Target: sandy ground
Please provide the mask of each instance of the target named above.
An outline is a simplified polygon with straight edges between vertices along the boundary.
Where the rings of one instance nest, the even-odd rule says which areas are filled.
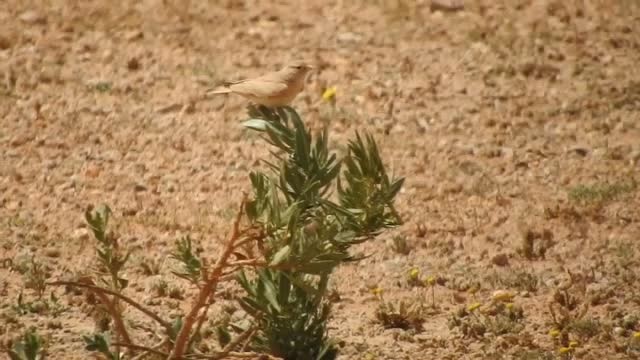
[[[212,258],[227,233],[241,194],[249,189],[248,173],[269,153],[262,140],[239,127],[246,102],[238,97],[202,98],[204,89],[223,80],[254,76],[302,56],[317,66],[294,105],[314,130],[329,122],[337,150],[354,132],[368,130],[378,138],[386,163],[394,173],[407,179],[396,204],[406,224],[355,250],[372,256],[362,262],[340,268],[333,283],[341,299],[335,304],[330,334],[341,341],[341,359],[629,359],[640,358],[633,335],[640,330],[640,284],[637,273],[640,262],[640,192],[635,189],[640,167],[640,9],[638,1],[470,0],[462,12],[431,11],[428,0],[326,1],[123,1],[7,0],[0,2],[0,308],[0,335],[6,342],[33,324],[47,337],[51,359],[87,359],[80,336],[95,332],[96,321],[83,297],[54,288],[61,311],[22,311],[17,305],[20,292],[25,303],[38,300],[32,289],[24,289],[24,272],[32,257],[45,265],[52,280],[87,271],[94,262],[93,242],[84,224],[83,213],[89,206],[105,202],[113,208],[116,229],[134,255],[125,273],[132,284],[126,293],[165,314],[176,315],[188,301],[155,296],[151,290],[160,277],[188,298],[194,291],[170,273],[175,264],[166,259],[176,239],[189,233]],[[569,337],[578,343],[568,354],[560,355],[549,304],[558,302],[558,290],[564,289],[589,309]],[[423,331],[387,329],[374,316],[379,303],[369,288],[382,288],[384,301],[425,303]],[[513,293],[512,305],[524,311],[516,327],[503,331],[491,326],[490,300],[497,289]],[[449,324],[458,311],[478,302],[487,332],[477,337]],[[431,308],[431,288],[412,287],[406,282],[413,267],[423,276],[436,276],[435,309]],[[328,86],[337,87],[336,108],[323,101],[321,95]],[[157,264],[159,275],[144,271],[144,264]],[[534,244],[534,255],[522,250],[528,239]],[[408,254],[393,250],[405,241]]]

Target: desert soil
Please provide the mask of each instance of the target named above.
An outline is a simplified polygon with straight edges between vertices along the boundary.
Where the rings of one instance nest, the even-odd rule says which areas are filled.
[[[0,311],[0,335],[5,345],[32,325],[46,338],[51,359],[87,359],[81,336],[96,332],[97,323],[84,297],[61,288],[46,289],[45,300],[55,293],[60,311],[23,305],[38,302],[34,289],[24,288],[32,258],[44,265],[51,280],[89,272],[95,262],[94,242],[82,215],[90,207],[106,202],[114,211],[113,220],[122,243],[133,251],[125,273],[130,282],[127,294],[167,316],[176,316],[187,306],[194,291],[171,273],[175,264],[168,258],[176,239],[189,234],[212,259],[229,230],[242,193],[250,190],[248,172],[270,154],[261,138],[241,128],[246,101],[236,96],[202,97],[208,86],[277,69],[291,58],[307,58],[316,68],[294,106],[314,130],[329,123],[333,145],[339,152],[356,130],[374,133],[390,171],[407,179],[396,203],[405,224],[354,250],[372,257],[340,268],[333,282],[337,295],[329,334],[340,341],[340,359],[627,359],[640,357],[640,301],[640,191],[636,190],[640,165],[640,8],[638,1],[469,0],[462,11],[433,11],[426,0],[330,1],[204,1],[152,0],[138,1],[5,0],[0,3]],[[375,317],[381,296],[385,302],[425,304],[423,330],[386,329]],[[561,354],[550,309],[564,290],[589,309],[569,332],[572,347]],[[490,323],[495,291],[509,291],[511,305],[524,310],[516,326],[502,330]],[[450,324],[456,312],[479,302],[478,317],[486,326],[484,334],[469,334]],[[408,285],[411,268],[419,271],[418,277],[434,277],[435,308],[430,288]],[[161,278],[185,300],[155,294],[153,288]],[[325,89],[336,86],[335,108],[321,97]]]

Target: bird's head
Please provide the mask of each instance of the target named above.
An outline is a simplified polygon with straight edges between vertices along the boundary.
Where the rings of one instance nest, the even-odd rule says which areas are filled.
[[[300,80],[305,80],[306,76],[313,68],[313,67],[302,61],[297,60],[289,63],[281,70],[287,78],[291,79]]]

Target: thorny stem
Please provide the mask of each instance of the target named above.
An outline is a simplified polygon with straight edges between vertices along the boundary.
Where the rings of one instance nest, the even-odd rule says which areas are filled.
[[[241,234],[239,228],[247,198],[246,193],[242,200],[240,207],[233,225],[233,228],[228,241],[223,251],[218,259],[201,289],[191,308],[190,312],[186,315],[182,326],[176,338],[174,347],[172,352],[169,356],[169,359],[180,359],[183,355],[189,342],[189,337],[192,329],[196,323],[200,310],[207,305],[208,299],[214,295],[219,281],[224,269],[227,265],[228,258],[231,256],[235,248],[235,244]]]
[[[228,266],[233,267],[243,267],[247,266],[262,267],[266,267],[270,265],[266,262],[261,260],[255,259],[248,259],[246,260],[241,260],[229,263]]]
[[[79,282],[67,281],[56,281],[52,282],[48,282],[47,285],[62,286],[70,286],[81,287],[89,289],[96,292],[99,296],[101,295],[108,294],[118,298],[122,300],[140,311],[154,320],[160,324],[169,332],[172,330],[171,324],[162,319],[157,315],[136,302],[128,297],[115,291],[97,286],[96,285]]]
[[[211,354],[195,354],[173,359],[180,360],[202,359],[209,360],[220,360],[224,358],[254,359],[258,358],[268,360],[280,360],[282,359],[266,354],[262,354],[254,352],[240,352],[226,351],[222,351]],[[154,348],[127,343],[117,343],[115,342],[111,345],[127,348],[134,350],[146,352],[147,354],[151,353],[166,358],[169,354],[165,353]]]
[[[117,336],[127,342],[131,342],[131,339],[126,328],[123,320],[122,315],[118,309],[117,298],[115,298],[112,300],[102,293],[96,292],[96,294],[100,299],[103,304],[107,307],[108,311],[112,318],[114,322],[115,327]],[[119,346],[116,349],[119,354],[120,352]]]
[[[234,250],[243,247],[248,253],[250,258],[254,255],[251,250],[252,246],[244,247],[255,242],[258,244],[258,248],[260,248],[259,243],[264,239],[265,235],[261,230],[259,230],[254,226],[247,229],[242,232],[241,235],[244,239],[235,243]],[[252,230],[255,233],[251,233]]]
[[[242,260],[229,263],[227,266],[231,268],[243,267],[266,268],[274,269],[279,270],[291,270],[296,268],[292,265],[287,264],[271,265],[267,262],[261,260],[255,259],[249,259],[247,260]]]
[[[116,302],[109,299],[105,294],[110,294],[117,298],[120,298],[134,306],[140,306],[132,300],[121,294],[116,291],[99,287],[93,284],[91,280],[84,280],[87,282],[78,282],[64,281],[48,282],[47,285],[54,285],[72,286],[83,287],[91,290],[96,293],[100,300],[107,308],[107,310],[112,318],[116,329],[116,333],[126,342],[130,343],[131,339],[127,331],[121,314],[117,309],[115,304]]]
[[[219,354],[220,358],[224,358],[227,354],[231,353],[234,348],[239,344],[245,340],[249,339],[254,335],[256,330],[255,326],[251,326],[241,334],[238,336],[232,341],[227,344],[222,350]]]
[[[200,330],[206,318],[207,313],[210,307],[213,303],[214,301],[215,300],[211,298],[210,300],[203,309],[197,321],[194,333],[197,334]],[[224,281],[222,278],[223,276],[220,277],[220,282]],[[190,343],[196,338],[194,337],[193,336],[190,342]]]
[[[156,349],[144,346],[127,343],[115,342],[111,344],[114,346],[128,348],[133,349],[131,350],[143,351],[147,353],[151,353],[162,356],[162,357],[166,357],[169,355]]]
[[[158,344],[150,348],[140,349],[139,350],[143,351],[142,353],[131,359],[134,360],[141,360],[145,358],[148,354],[159,350],[156,350],[166,345],[170,342],[170,339],[166,338],[165,338]],[[165,357],[169,354],[163,353],[161,354]]]

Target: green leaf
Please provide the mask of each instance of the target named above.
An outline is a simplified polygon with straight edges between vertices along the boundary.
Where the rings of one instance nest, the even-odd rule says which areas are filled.
[[[287,260],[287,259],[291,252],[291,248],[289,245],[285,245],[274,255],[269,265],[272,266],[276,266]]]
[[[293,284],[297,287],[302,290],[311,297],[316,297],[321,295],[321,293],[317,289],[298,277],[291,275],[292,274],[283,273],[283,275],[287,277],[292,284]]]
[[[119,359],[119,355],[109,350],[110,345],[109,340],[107,335],[99,334],[95,334],[92,336],[82,336],[85,343],[85,349],[94,352],[98,352],[106,356],[107,359],[111,360],[115,360]]]
[[[267,277],[265,272],[261,272],[259,275],[259,279],[260,283],[264,286],[264,293],[262,293],[276,311],[280,312],[281,310],[280,304],[278,303],[276,289],[271,279]]]
[[[320,275],[328,273],[332,271],[339,263],[339,262],[331,260],[326,260],[322,261],[315,261],[309,262],[305,264],[298,268],[298,270],[304,273],[311,274]]]
[[[297,217],[298,207],[299,203],[292,203],[289,207],[282,212],[280,216],[281,218],[281,224],[285,224],[289,223],[292,218],[296,218]]]
[[[220,347],[224,347],[231,342],[231,335],[227,329],[222,327],[223,326],[217,326],[216,329],[216,334],[218,342],[220,346]]]
[[[183,319],[180,315],[180,317],[176,318],[171,325],[171,333],[169,334],[171,339],[175,340],[183,325]]]
[[[267,130],[269,124],[267,121],[260,119],[252,119],[245,121],[241,124],[245,127],[254,130],[263,132]]]
[[[280,303],[282,303],[287,304],[290,300],[290,295],[292,287],[288,277],[286,275],[283,275],[279,276],[279,283],[278,298]]]
[[[404,183],[405,180],[406,179],[402,178],[397,180],[390,186],[388,196],[388,201],[392,201],[401,189]]]
[[[264,312],[266,312],[255,300],[248,298],[243,298],[238,301],[238,303],[243,310],[248,314],[255,318],[259,318]]]

